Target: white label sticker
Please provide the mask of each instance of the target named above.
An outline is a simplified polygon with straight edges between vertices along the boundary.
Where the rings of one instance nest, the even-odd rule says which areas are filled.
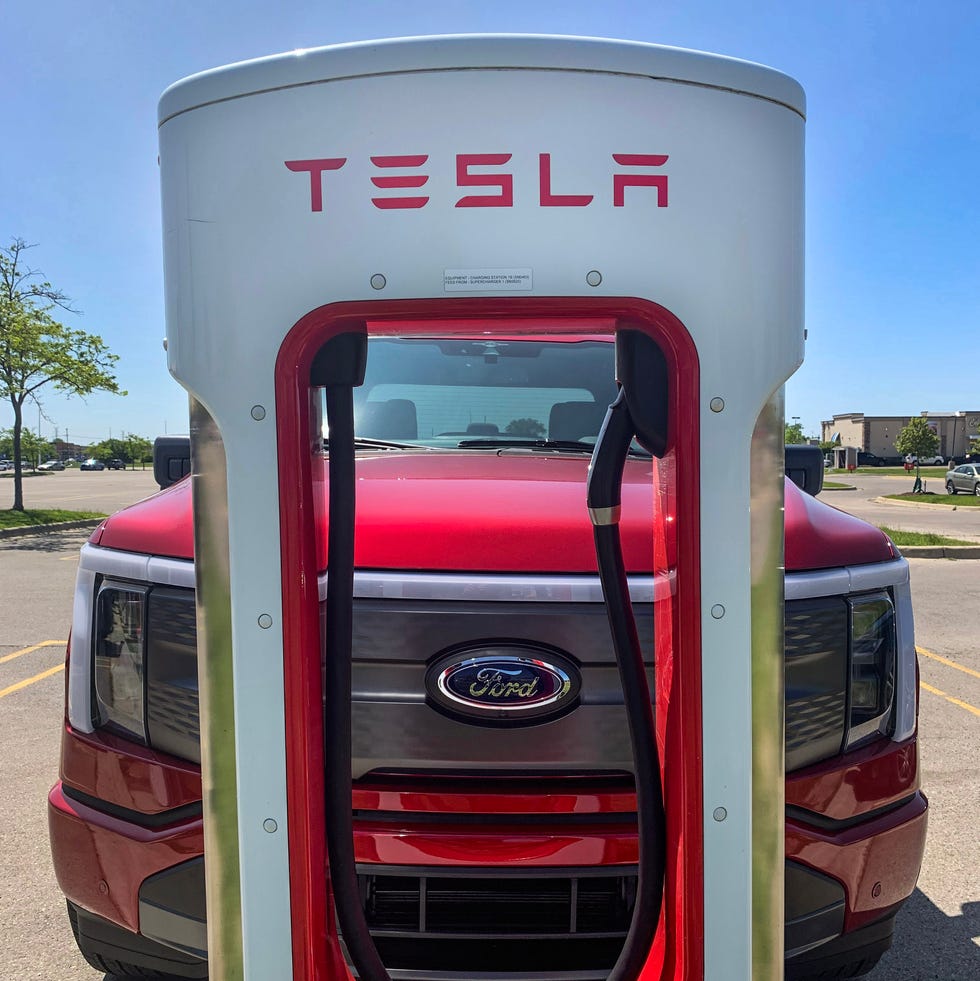
[[[491,268],[487,269],[444,269],[444,291],[449,292],[476,292],[499,291],[507,292],[528,291],[532,290],[532,268]]]

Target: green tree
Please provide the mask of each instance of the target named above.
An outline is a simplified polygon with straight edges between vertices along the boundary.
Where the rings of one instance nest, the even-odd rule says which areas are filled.
[[[801,423],[796,422],[785,425],[784,442],[787,445],[792,445],[805,444],[807,440]]]
[[[126,463],[131,463],[131,445],[125,437],[119,438],[110,438],[93,445],[90,449],[91,456],[104,462],[114,459],[119,459]]]
[[[146,438],[136,434],[124,433],[120,438],[111,438],[101,441],[90,448],[91,456],[104,462],[114,459],[118,459],[129,465],[134,469],[137,463],[144,463],[148,458],[152,460],[152,443]]]
[[[53,456],[53,448],[51,443],[39,437],[27,427],[22,431],[20,447],[22,458],[26,461],[30,461],[35,468],[43,461]],[[9,445],[11,454],[13,449],[13,430],[5,430],[4,434],[8,437],[2,441],[4,446]]]
[[[101,337],[66,327],[51,316],[50,311],[57,308],[76,314],[67,296],[42,278],[39,272],[26,264],[24,254],[29,247],[22,239],[14,238],[9,246],[0,249],[0,396],[10,401],[13,410],[14,510],[24,510],[21,466],[24,403],[29,399],[39,404],[39,392],[46,384],[68,395],[86,395],[98,389],[124,395],[113,373],[118,357],[111,353]]]
[[[145,466],[148,461],[152,462],[152,454],[153,444],[148,438],[131,433],[127,433],[124,437],[127,442],[129,449],[129,457],[132,469],[135,469],[138,462],[142,467],[145,471]]]
[[[929,426],[925,418],[921,417],[912,417],[909,424],[900,431],[895,443],[895,448],[902,454],[907,456],[911,455],[916,458],[916,485],[921,486],[919,462],[922,457],[936,455],[939,445],[939,437]]]
[[[539,438],[546,436],[545,426],[538,420],[533,418],[520,418],[515,419],[508,423],[505,430],[507,434],[526,437]]]

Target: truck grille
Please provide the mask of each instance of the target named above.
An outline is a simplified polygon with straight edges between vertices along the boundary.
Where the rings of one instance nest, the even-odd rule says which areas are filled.
[[[149,741],[152,748],[198,763],[200,759],[199,706],[195,594],[192,590],[154,586],[149,593],[147,621],[147,692],[146,721]]]
[[[845,730],[848,677],[848,610],[843,596],[787,602],[785,608],[785,716],[786,770],[791,771],[840,754]]]
[[[631,759],[618,676],[612,657],[602,604],[469,603],[397,602],[359,599],[356,604],[353,725],[354,777],[379,769],[410,765],[430,769],[505,768],[523,772],[535,765],[553,770],[629,770]],[[486,731],[447,720],[429,708],[424,699],[425,656],[451,643],[473,642],[474,638],[504,634],[564,646],[583,665],[583,704],[567,718],[535,730],[531,739],[526,731],[496,732],[489,739]],[[842,595],[785,603],[786,769],[795,770],[841,753],[845,727],[848,660],[848,608]],[[195,762],[200,760],[197,695],[196,634],[193,591],[154,586],[149,601],[147,685],[148,733],[152,747]],[[641,639],[649,650],[651,625],[650,606],[637,607]]]
[[[359,867],[359,881],[368,923],[385,965],[397,981],[421,981],[438,978],[475,978],[504,975],[511,981],[527,978],[601,979],[607,977],[621,949],[628,928],[636,891],[636,872],[634,867],[518,870],[477,868]]]

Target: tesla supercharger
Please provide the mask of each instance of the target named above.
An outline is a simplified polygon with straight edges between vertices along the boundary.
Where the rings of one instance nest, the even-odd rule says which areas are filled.
[[[343,979],[350,975],[338,938],[325,839],[325,794],[351,777],[325,767],[321,661],[319,573],[328,545],[317,537],[325,501],[320,388],[334,377],[338,336],[631,332],[653,340],[663,373],[631,384],[659,390],[667,422],[657,464],[657,499],[676,546],[673,624],[658,642],[657,734],[663,769],[666,863],[660,926],[640,978],[764,979],[782,977],[783,887],[782,569],[782,385],[802,360],[804,97],[796,82],[770,69],[726,58],[632,42],[509,36],[391,40],[300,51],[195,75],[169,88],[159,104],[169,368],[190,393],[199,622],[209,955],[213,979]]]

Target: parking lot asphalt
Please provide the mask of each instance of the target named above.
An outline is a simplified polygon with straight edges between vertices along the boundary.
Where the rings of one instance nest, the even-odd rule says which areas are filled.
[[[59,508],[71,510],[111,513],[152,494],[158,489],[153,477],[152,469],[129,471],[80,471],[76,469],[61,471],[26,477],[23,482],[24,507],[30,509]],[[13,477],[5,473],[0,476],[0,508],[9,509],[13,505],[14,485]]]
[[[0,824],[0,921],[5,945],[0,960],[0,981],[101,981],[105,976],[87,967],[76,951],[48,853],[45,807],[46,792],[57,777],[58,751],[63,711],[64,643],[68,636],[77,553],[88,534],[84,531],[61,531],[0,542],[0,784],[0,807],[6,819]],[[899,917],[895,945],[872,975],[870,981],[975,981],[980,975],[980,841],[975,826],[980,808],[980,635],[975,626],[980,604],[980,568],[976,562],[911,559],[910,564],[922,679],[920,711],[921,780],[931,802],[926,855],[918,887]],[[75,480],[55,485],[65,474],[36,479],[46,493],[62,489],[79,495],[70,506],[109,510],[152,492],[153,484],[139,473],[69,473]],[[840,495],[827,497],[835,506]]]

